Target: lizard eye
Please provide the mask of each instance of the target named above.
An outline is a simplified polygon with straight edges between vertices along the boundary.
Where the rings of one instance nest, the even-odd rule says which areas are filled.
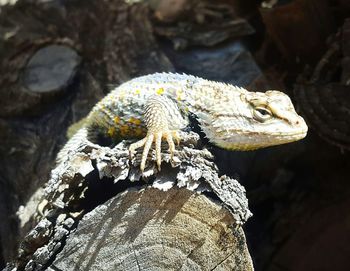
[[[268,120],[272,117],[272,112],[268,109],[264,107],[255,107],[253,111],[253,115],[256,120],[260,122],[264,122]]]

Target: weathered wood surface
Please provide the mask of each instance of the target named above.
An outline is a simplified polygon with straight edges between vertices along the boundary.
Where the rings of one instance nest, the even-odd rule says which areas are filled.
[[[69,236],[63,249],[47,270],[233,270],[240,271],[253,270],[251,259],[247,248],[243,231],[241,227],[235,227],[235,221],[230,213],[224,207],[202,195],[194,193],[186,189],[173,188],[166,192],[151,188],[134,188],[120,194],[86,214],[80,222],[76,230]]]
[[[92,143],[87,138],[85,130],[80,130],[58,155],[59,159],[44,190],[37,201],[39,209],[33,209],[31,204],[25,207],[20,213],[21,224],[36,223],[21,243],[19,255],[6,270],[45,270],[50,267],[62,270],[141,270],[145,269],[158,270],[214,270],[253,270],[252,262],[246,246],[245,239],[241,226],[251,216],[244,189],[237,181],[226,176],[219,176],[217,168],[209,151],[200,147],[199,135],[192,133],[181,133],[182,143],[178,146],[174,160],[170,162],[170,156],[164,145],[162,157],[163,161],[162,172],[157,170],[154,150],[151,154],[142,180],[140,169],[141,151],[131,159],[128,150],[128,142],[122,142],[111,148]],[[217,201],[210,200],[213,196]]]
[[[319,59],[326,47],[326,38],[335,30],[334,21],[331,12],[331,8],[328,1],[324,0],[296,0],[294,1],[270,1],[275,3],[272,7],[266,8],[260,8],[260,12],[268,33],[275,43],[285,59],[292,63],[298,62],[307,63],[313,63]]]
[[[349,60],[350,56],[350,19],[347,19],[337,35],[330,40],[328,49],[317,64],[312,72],[308,71],[304,72],[299,78],[294,89],[295,97],[311,128],[320,136],[327,141],[343,150],[350,150],[350,97],[349,99],[350,88],[349,84],[350,64]]]

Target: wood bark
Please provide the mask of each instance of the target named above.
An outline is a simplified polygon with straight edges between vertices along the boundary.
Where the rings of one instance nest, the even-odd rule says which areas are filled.
[[[140,169],[141,152],[130,159],[127,142],[122,142],[112,148],[93,143],[88,140],[86,130],[82,129],[69,142],[59,154],[58,164],[53,170],[44,190],[39,190],[35,206],[40,209],[33,209],[33,204],[29,204],[18,214],[22,224],[35,224],[22,241],[17,259],[7,266],[7,270],[86,270],[216,270],[254,270],[241,225],[251,216],[244,189],[237,181],[226,176],[220,176],[208,150],[199,148],[199,136],[193,132],[181,133],[182,143],[178,146],[175,161],[170,162],[170,155],[163,146],[163,164],[162,171],[158,171],[154,160],[155,155],[153,150],[142,179]]]

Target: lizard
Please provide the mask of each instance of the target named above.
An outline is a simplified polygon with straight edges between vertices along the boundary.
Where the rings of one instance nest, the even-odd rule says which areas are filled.
[[[87,131],[89,139],[94,140],[101,135],[116,142],[126,139],[139,139],[130,145],[129,151],[132,156],[137,149],[143,147],[140,166],[141,172],[145,170],[148,155],[153,143],[155,147],[156,161],[159,171],[161,166],[161,140],[167,141],[171,158],[173,159],[175,148],[175,143],[180,140],[178,132],[189,125],[189,116],[192,115],[197,119],[201,129],[210,142],[224,149],[244,151],[282,144],[299,140],[306,136],[308,128],[303,118],[296,112],[291,100],[287,94],[276,90],[269,90],[265,92],[252,92],[240,87],[225,83],[208,80],[192,75],[165,72],[151,74],[138,77],[124,83],[114,89],[95,105],[84,121],[84,127]]]

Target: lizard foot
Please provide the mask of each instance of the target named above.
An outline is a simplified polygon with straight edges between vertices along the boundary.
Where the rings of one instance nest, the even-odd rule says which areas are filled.
[[[157,167],[160,172],[161,166],[161,142],[163,138],[166,140],[169,146],[170,158],[173,159],[175,149],[174,138],[178,145],[181,139],[176,131],[168,131],[166,132],[161,132],[147,133],[146,137],[130,145],[129,150],[131,157],[137,148],[141,148],[139,147],[144,147],[141,160],[140,168],[142,172],[144,171],[149,151],[154,141],[155,144],[156,158]]]

